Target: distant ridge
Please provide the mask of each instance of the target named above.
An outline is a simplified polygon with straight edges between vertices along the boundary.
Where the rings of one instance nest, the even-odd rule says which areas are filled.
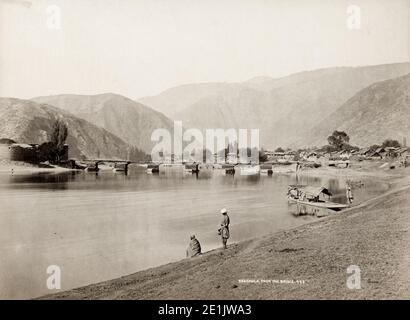
[[[66,94],[33,98],[32,100],[41,103],[45,103],[67,111],[98,126],[103,128],[119,137],[129,144],[136,146],[148,153],[150,153],[154,144],[151,140],[151,135],[154,130],[158,128],[163,128],[171,130],[173,126],[173,122],[161,113],[121,95],[110,93],[95,95],[80,95]]]
[[[400,143],[404,137],[410,140],[410,73],[404,76],[389,80],[382,81],[371,85],[360,91],[334,112],[312,129],[309,136],[301,139],[300,144],[313,145],[321,145],[326,142],[324,138],[331,134],[332,130],[341,130],[346,131],[349,135],[352,143],[361,146],[368,146],[374,144],[379,144],[388,138],[397,139]]]
[[[111,133],[71,114],[67,112],[49,105],[41,104],[28,100],[24,100],[12,98],[0,98],[0,117],[2,120],[0,123],[0,137],[12,139],[20,143],[42,143],[50,140],[51,124],[57,119],[62,119],[67,123],[68,129],[68,135],[67,142],[70,146],[69,151],[69,156],[75,158],[102,158],[125,159],[128,151],[129,145],[119,138]]]
[[[342,67],[328,68],[311,71],[305,71],[276,79],[269,77],[257,77],[241,83],[214,83],[185,85],[167,90],[156,96],[141,99],[144,103],[173,117],[184,122],[184,126],[203,129],[208,128],[260,128],[261,146],[269,148],[280,146],[302,147],[301,137],[307,137],[315,126],[325,119],[359,91],[374,83],[399,77],[410,73],[410,62],[360,67]]]

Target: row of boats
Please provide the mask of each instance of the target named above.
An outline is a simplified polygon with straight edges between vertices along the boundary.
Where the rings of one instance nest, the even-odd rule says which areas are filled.
[[[243,176],[270,175],[277,173],[283,173],[283,174],[296,172],[296,165],[281,165],[275,166],[271,164],[251,165],[253,164],[240,164],[236,165],[230,164],[208,164],[204,163],[198,164],[169,164],[165,163],[163,164],[149,164],[145,165],[148,173],[173,172],[181,171],[187,173],[196,173],[201,171],[220,170],[224,171],[227,174],[235,174]]]
[[[201,171],[214,170],[222,170],[227,174],[237,174],[243,176],[254,176],[262,174],[270,175],[276,172],[272,166],[250,165],[240,164],[242,165],[216,164],[201,164],[197,163],[187,164],[173,164],[164,163],[162,164],[146,164],[140,166],[144,167],[149,174],[173,172],[193,173],[197,173]],[[331,200],[332,194],[326,187],[316,187],[304,185],[289,185],[287,193],[288,200],[290,203],[294,203],[302,205],[339,211],[349,207],[349,205],[334,202]],[[113,172],[126,172],[127,170],[128,164],[124,163],[116,163],[113,168]],[[291,169],[287,168],[287,169],[278,170],[278,173],[295,172]],[[94,167],[90,165],[86,168],[86,171],[93,171]],[[98,166],[95,167],[98,171]]]
[[[160,165],[152,164],[148,164],[146,167],[147,173],[159,173],[176,172],[193,173],[197,173],[201,171],[218,170],[223,170],[227,174],[237,174],[246,176],[250,176],[262,174],[267,173],[267,174],[272,173],[272,171],[261,169],[261,166],[257,165],[233,165],[205,164],[158,164]]]
[[[335,211],[339,211],[350,206],[347,204],[343,204],[331,201],[332,194],[326,187],[317,187],[302,185],[289,185],[287,194],[289,202],[319,208],[327,209]],[[147,168],[148,173],[165,172],[179,168],[189,173],[198,172],[202,170],[219,170],[217,169],[225,170],[226,174],[237,174],[243,176],[251,176],[263,174],[273,174],[275,169],[258,165],[232,165],[198,164],[189,165],[179,164],[162,164],[155,167]],[[280,171],[278,172],[295,172],[289,169]]]

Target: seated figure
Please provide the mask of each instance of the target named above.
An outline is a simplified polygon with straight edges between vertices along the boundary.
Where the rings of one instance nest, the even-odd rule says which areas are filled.
[[[191,257],[190,258],[200,255],[201,255],[201,246],[199,242],[193,234],[190,238],[190,242],[186,252],[187,257]]]

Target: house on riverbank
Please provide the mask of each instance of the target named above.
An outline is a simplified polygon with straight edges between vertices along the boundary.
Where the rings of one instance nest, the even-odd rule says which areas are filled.
[[[293,161],[295,157],[296,153],[293,151],[289,151],[291,150],[281,152],[279,151],[271,151],[267,150],[264,152],[267,158],[267,161],[272,162],[284,162]]]
[[[12,144],[0,144],[0,160],[19,161],[31,163],[38,163],[38,150],[39,146],[35,144],[20,144],[14,143]]]
[[[30,163],[40,163],[40,145],[36,144],[24,144],[16,143],[12,140],[8,139],[0,139],[0,160],[13,161],[18,161]],[[68,145],[64,145],[64,150],[61,157],[60,156],[60,161],[68,161],[68,149],[69,151]]]

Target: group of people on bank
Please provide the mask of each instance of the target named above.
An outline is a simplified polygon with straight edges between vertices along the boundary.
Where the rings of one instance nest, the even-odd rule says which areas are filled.
[[[225,208],[220,211],[222,215],[222,220],[218,229],[218,235],[221,237],[223,249],[227,249],[227,242],[230,237],[230,233],[229,229],[230,219],[227,211]],[[195,257],[202,254],[200,242],[198,240],[195,235],[191,235],[190,240],[190,242],[186,252],[187,257]]]

